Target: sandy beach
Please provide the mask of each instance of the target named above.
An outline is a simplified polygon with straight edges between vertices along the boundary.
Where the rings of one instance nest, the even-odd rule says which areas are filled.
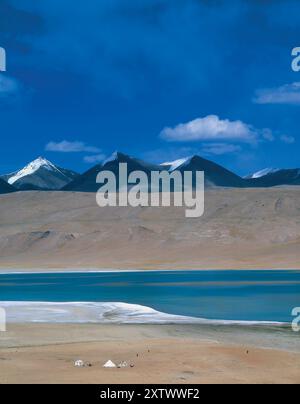
[[[0,333],[0,383],[95,383],[99,384],[126,383],[248,383],[300,383],[300,336],[287,329],[250,328],[234,327],[186,326],[120,325],[99,325],[83,324],[69,325],[47,324],[9,325],[8,333]],[[122,369],[105,369],[101,366],[110,359],[117,363],[125,361],[134,366]],[[92,367],[74,368],[74,362],[78,359],[90,363]]]

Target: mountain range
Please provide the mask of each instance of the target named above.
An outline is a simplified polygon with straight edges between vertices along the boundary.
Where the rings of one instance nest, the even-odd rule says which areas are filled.
[[[209,187],[213,186],[220,187],[242,187],[244,180],[240,177],[220,166],[212,162],[196,156],[179,160],[169,163],[164,163],[160,165],[154,165],[138,159],[133,158],[119,152],[115,152],[109,159],[98,165],[85,173],[62,189],[66,191],[91,192],[96,192],[99,188],[99,184],[96,183],[96,178],[98,173],[105,170],[111,171],[116,174],[118,179],[119,163],[127,163],[128,170],[128,174],[134,171],[141,171],[145,173],[150,181],[151,171],[166,171],[170,172],[178,171],[182,173],[186,171],[205,171],[205,176],[206,186]]]
[[[99,184],[96,183],[96,178],[99,172],[108,170],[116,174],[118,179],[119,167],[119,163],[127,163],[128,170],[128,174],[134,171],[143,171],[150,180],[151,171],[166,171],[170,172],[179,171],[183,173],[186,171],[205,171],[205,183],[206,187],[246,188],[256,188],[292,185],[290,186],[300,185],[300,169],[265,169],[243,178],[221,166],[211,161],[198,156],[194,156],[170,162],[155,165],[116,151],[113,155],[102,163],[93,167],[81,175],[73,171],[58,167],[46,159],[41,157],[35,160],[19,171],[13,173],[0,176],[0,193],[7,193],[15,191],[38,190],[58,190],[78,192],[96,192],[99,188]]]
[[[300,169],[266,169],[256,173],[249,177],[246,177],[246,181],[250,182],[252,187],[271,187],[285,185],[300,185]]]

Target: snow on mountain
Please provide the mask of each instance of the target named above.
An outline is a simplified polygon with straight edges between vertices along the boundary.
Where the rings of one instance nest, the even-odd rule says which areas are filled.
[[[155,165],[119,152],[116,152],[104,162],[93,167],[83,174],[79,175],[72,171],[60,168],[44,158],[40,157],[29,164],[19,171],[0,177],[0,192],[12,192],[15,190],[59,190],[85,192],[97,192],[99,188],[96,179],[99,172],[107,170],[115,173],[118,179],[119,163],[127,163],[128,175],[134,171],[141,171],[145,173],[150,180],[152,171],[165,170],[172,172],[177,170],[182,173],[189,171],[193,172],[200,171],[205,171],[205,183],[207,187],[232,187],[236,188],[253,187],[269,187],[285,185],[300,185],[300,169],[281,170],[272,168],[268,168],[255,173],[248,177],[242,178],[223,167],[209,160],[204,159],[199,156],[186,157],[172,162],[163,163],[159,165]],[[1,185],[1,179],[7,181]]]
[[[251,175],[246,177],[246,178],[251,179],[255,179],[263,177],[267,175],[275,173],[279,171],[280,171],[280,169],[270,168],[266,168]]]
[[[112,155],[103,161],[102,164],[103,166],[107,164],[108,163],[116,161],[119,159],[119,152],[115,151],[116,152],[112,153]]]
[[[129,156],[119,152],[115,152],[112,156],[102,163],[95,166],[63,188],[66,191],[89,192],[97,192],[99,189],[99,184],[97,184],[96,180],[98,173],[104,170],[110,171],[116,174],[118,179],[119,163],[127,163],[128,173],[129,174],[134,171],[141,171],[145,173],[150,181],[152,171],[158,171],[167,170],[170,172],[177,170],[181,172],[190,171],[194,172],[199,171],[205,171],[206,185],[209,186],[232,187],[243,187],[245,181],[240,177],[220,166],[208,160],[206,160],[198,156],[189,157],[177,160],[173,162],[163,163],[160,165],[155,165]]]
[[[116,152],[104,162],[93,167],[89,170],[64,187],[63,190],[67,191],[88,192],[97,192],[99,189],[99,185],[96,181],[97,176],[99,172],[108,170],[115,174],[118,178],[119,172],[119,165],[126,162],[127,166],[128,175],[129,174],[135,171],[140,171],[144,172],[149,176],[151,175],[151,171],[161,169],[157,166],[139,159],[134,158],[120,152]]]
[[[274,169],[266,171],[262,171],[263,175],[259,175],[262,173],[257,173],[255,177],[248,177],[248,179],[245,179],[247,186],[256,187],[263,187],[286,186],[295,186],[300,185],[300,168],[294,169],[283,169],[277,170]]]
[[[37,171],[42,167],[50,171],[56,171],[56,168],[52,163],[45,159],[41,157],[39,157],[39,158],[30,163],[22,169],[19,171],[12,174],[11,175],[7,182],[12,185],[23,177],[34,174]]]
[[[75,172],[58,167],[46,159],[41,157],[31,162],[19,171],[2,176],[2,177],[8,184],[12,185],[18,189],[27,190],[59,190],[78,176]]]
[[[170,173],[177,170],[183,173],[186,171],[190,171],[194,173],[197,171],[203,171],[205,174],[205,183],[206,187],[243,187],[244,182],[242,178],[238,176],[221,166],[209,160],[207,160],[199,156],[195,155],[195,156],[188,157],[171,162],[164,163],[160,166],[167,168]]]
[[[181,165],[180,165],[175,169],[183,173],[186,171],[190,171],[194,173],[198,171],[203,171],[205,175],[205,183],[206,187],[244,187],[244,180],[240,177],[232,172],[221,166],[217,164],[212,161],[205,159],[197,155],[184,159]]]
[[[171,172],[176,170],[181,167],[182,167],[187,164],[191,161],[191,157],[186,157],[188,158],[184,158],[176,160],[172,162],[165,162],[160,165],[169,169],[167,170]]]

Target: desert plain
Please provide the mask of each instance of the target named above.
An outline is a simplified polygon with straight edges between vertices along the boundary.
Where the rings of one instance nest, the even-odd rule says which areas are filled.
[[[288,188],[264,189],[225,189],[207,190],[205,194],[205,212],[203,217],[189,219],[185,218],[185,209],[176,207],[109,207],[101,208],[97,206],[95,194],[66,192],[22,192],[0,196],[0,267],[7,270],[61,269],[65,270],[84,269],[269,269],[299,269],[300,255],[300,188]]]

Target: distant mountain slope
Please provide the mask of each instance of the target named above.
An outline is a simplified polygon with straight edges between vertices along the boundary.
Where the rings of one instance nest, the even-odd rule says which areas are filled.
[[[128,173],[135,171],[143,171],[150,180],[151,171],[161,171],[166,170],[170,172],[177,170],[183,173],[185,171],[205,171],[206,186],[233,187],[244,187],[244,180],[240,177],[220,166],[210,161],[204,159],[198,156],[180,160],[170,163],[166,163],[159,165],[153,165],[138,159],[133,158],[120,152],[116,152],[107,160],[103,164],[99,164],[77,178],[62,189],[66,191],[91,192],[96,192],[99,188],[99,184],[96,183],[96,178],[99,172],[106,170],[113,172],[118,176],[120,163],[127,163],[128,167]]]
[[[241,177],[221,166],[211,161],[198,156],[194,156],[159,165],[154,165],[119,152],[116,152],[108,159],[103,163],[97,165],[81,175],[77,177],[62,189],[66,191],[89,192],[97,192],[100,185],[96,183],[96,179],[99,172],[106,170],[111,171],[116,174],[118,179],[119,163],[127,163],[128,167],[128,173],[135,171],[143,171],[150,180],[151,171],[167,171],[171,172],[178,171],[182,173],[186,171],[204,171],[205,175],[205,184],[207,188],[215,187],[232,188],[267,188],[276,186],[293,185],[300,185],[300,169],[281,170],[279,169],[267,169],[260,171],[245,178]]]
[[[133,158],[125,154],[119,152],[115,152],[112,156],[101,164],[99,164],[89,170],[64,187],[63,190],[67,191],[88,192],[97,192],[99,189],[99,184],[96,183],[96,178],[99,172],[107,170],[113,172],[118,178],[119,170],[119,163],[127,163],[127,168],[129,174],[134,171],[141,171],[145,172],[149,177],[152,170],[160,170],[159,166],[152,165],[145,162],[141,160]]]
[[[255,179],[263,177],[267,175],[275,173],[279,171],[280,171],[280,169],[272,168],[267,168],[252,174],[251,174],[245,177],[247,179]]]
[[[177,170],[183,173],[185,171],[190,171],[194,172],[199,171],[204,171],[205,175],[205,182],[207,187],[244,187],[244,179],[235,174],[219,165],[213,162],[200,157],[196,155],[192,157],[180,160],[170,163],[165,163],[161,166],[167,167],[170,172]]]
[[[1,177],[4,180],[9,184],[20,190],[59,190],[80,175],[72,171],[61,168],[55,165],[49,161],[39,156],[39,158],[30,163],[21,170]]]
[[[4,194],[14,192],[17,190],[12,186],[6,182],[4,180],[0,179],[0,194]]]
[[[289,185],[291,186],[296,185],[300,185],[300,169],[284,169],[278,170],[269,171],[266,175],[258,176],[246,180],[246,186],[257,187],[269,187]]]

